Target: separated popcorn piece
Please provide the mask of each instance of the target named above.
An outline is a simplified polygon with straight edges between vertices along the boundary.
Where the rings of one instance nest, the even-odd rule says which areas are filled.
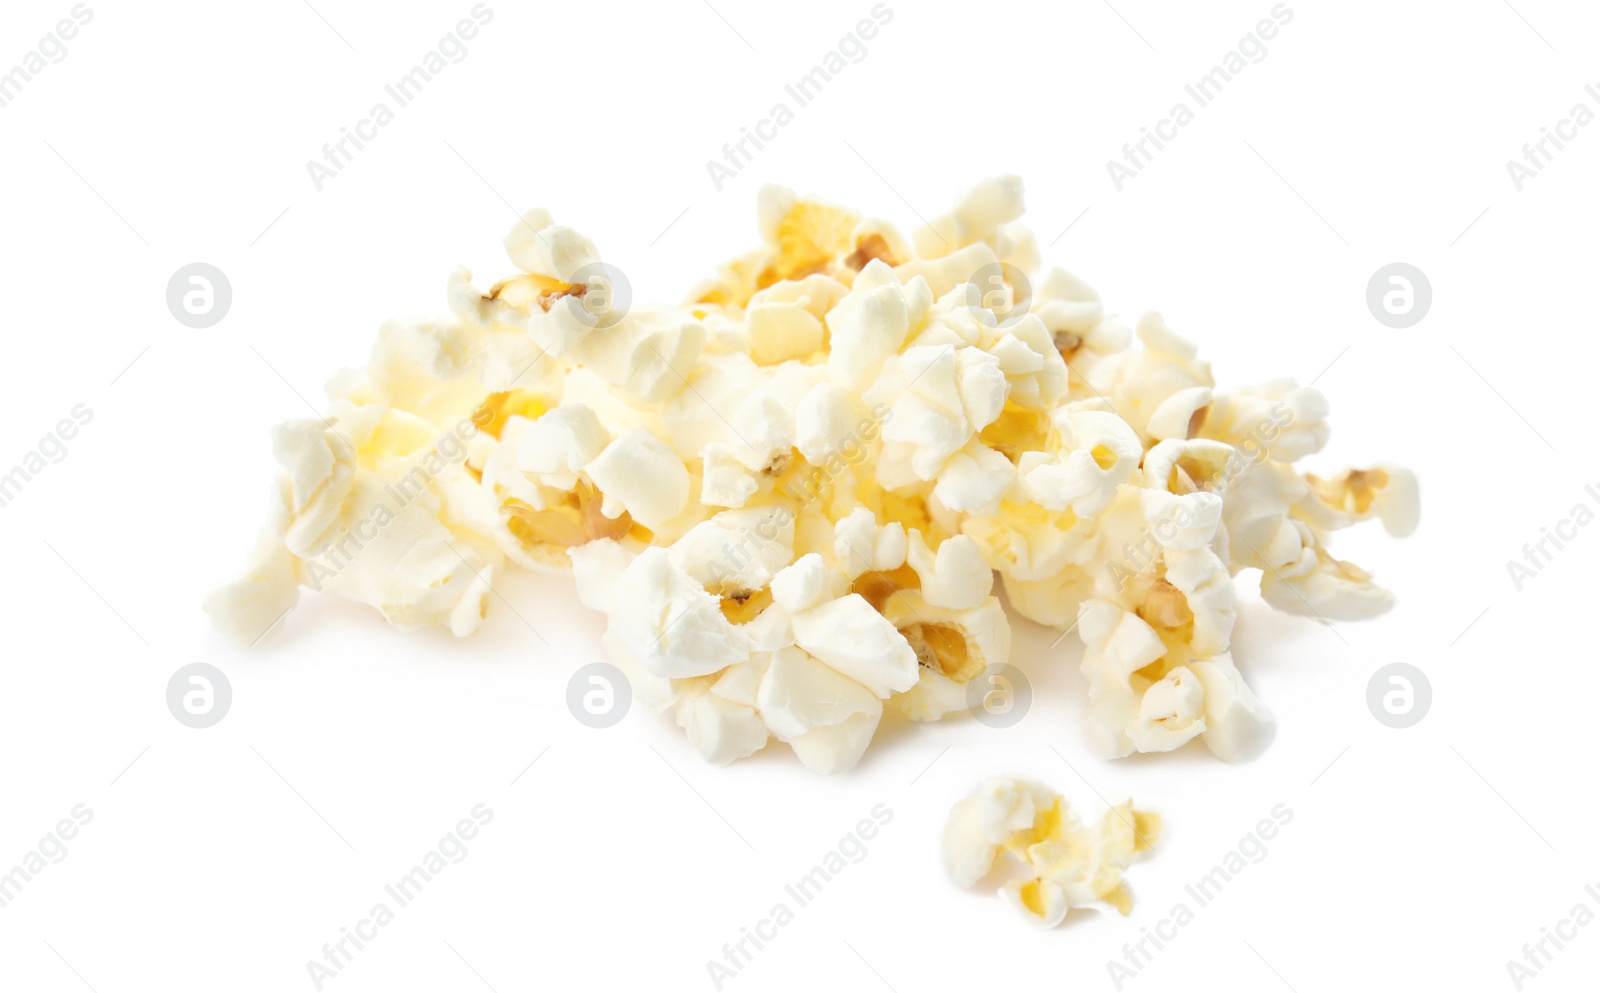
[[[1023,182],[1019,176],[1003,175],[985,180],[959,195],[955,207],[950,214],[940,216],[914,231],[913,238],[919,257],[926,259],[940,258],[972,244],[996,239],[1008,223],[1016,220],[1023,212]],[[1008,248],[1015,244],[1017,232],[1003,236]]]
[[[1044,785],[1026,779],[997,777],[985,781],[972,795],[955,804],[945,829],[942,849],[947,870],[955,884],[968,889],[998,871],[1005,875],[998,881],[1001,897],[1032,923],[1045,928],[1057,926],[1072,908],[1108,906],[1125,915],[1132,910],[1132,897],[1122,877],[1134,858],[1151,850],[1160,836],[1161,817],[1135,808],[1128,801],[1108,809],[1093,831],[1083,826],[1060,795]]]

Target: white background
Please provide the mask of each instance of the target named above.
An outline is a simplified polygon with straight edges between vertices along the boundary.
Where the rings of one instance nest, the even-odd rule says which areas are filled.
[[[305,968],[478,802],[495,811],[464,862],[450,867],[325,989],[347,990],[713,989],[706,968],[879,802],[894,821],[727,989],[1114,988],[1104,963],[1159,920],[1279,802],[1294,821],[1127,989],[1513,989],[1506,966],[1600,881],[1593,845],[1594,579],[1600,528],[1588,528],[1518,593],[1505,566],[1600,484],[1594,453],[1596,126],[1589,126],[1519,193],[1504,166],[1600,83],[1594,9],[1546,0],[1404,3],[1291,1],[1294,21],[1120,193],[1105,168],[1252,28],[1271,2],[892,3],[893,23],[721,193],[704,169],[870,10],[866,0],[523,4],[491,0],[494,22],[320,193],[304,168],[469,12],[471,2],[90,3],[95,19],[1,114],[0,261],[6,286],[0,472],[17,463],[78,402],[95,419],[0,515],[6,645],[0,703],[0,872],[18,862],[77,803],[95,819],[0,915],[0,989],[312,990]],[[1021,173],[1039,242],[1130,319],[1152,306],[1204,349],[1221,383],[1314,377],[1333,403],[1334,440],[1313,468],[1393,459],[1423,478],[1424,526],[1402,543],[1369,524],[1335,546],[1399,593],[1399,609],[1377,622],[1328,626],[1273,614],[1246,591],[1234,656],[1280,725],[1264,758],[1233,768],[1194,751],[1107,764],[1091,757],[1076,725],[1084,697],[1076,646],[1019,620],[1015,661],[1033,677],[1037,703],[1020,726],[997,732],[970,721],[884,730],[853,774],[815,777],[779,746],[726,770],[702,765],[670,718],[637,711],[609,731],[580,727],[563,704],[569,673],[599,655],[599,624],[558,580],[509,575],[479,636],[400,635],[363,608],[310,597],[253,653],[225,648],[199,609],[206,592],[240,568],[264,510],[270,424],[306,414],[328,374],[363,359],[383,318],[444,314],[444,275],[463,263],[488,283],[509,271],[498,244],[517,210],[540,204],[591,236],[645,299],[676,299],[717,260],[752,246],[755,190],[772,180],[914,226],[982,175]],[[1129,919],[1077,914],[1060,930],[1032,932],[993,895],[954,890],[936,855],[945,812],[985,774],[1037,775],[1089,810],[1127,794],[1167,815],[1161,849],[1130,871],[1138,905]],[[179,726],[163,703],[173,670],[196,660],[221,665],[234,683],[233,712],[208,731]],[[168,277],[195,260],[220,266],[233,282],[233,310],[209,331],[179,326],[163,303]],[[1363,702],[1370,674],[1401,660],[1432,678],[1434,710],[1409,731],[1381,727]],[[1397,260],[1427,272],[1435,302],[1415,328],[1383,328],[1363,302],[1371,273]],[[0,71],[19,61],[72,5],[26,0],[0,10]],[[1589,926],[1526,988],[1571,989],[1600,965],[1600,927]]]

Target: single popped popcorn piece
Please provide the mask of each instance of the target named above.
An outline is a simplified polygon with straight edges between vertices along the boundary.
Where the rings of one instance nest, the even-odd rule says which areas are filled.
[[[930,550],[919,530],[911,529],[907,534],[906,561],[919,576],[921,597],[932,606],[960,610],[976,606],[988,597],[993,585],[993,574],[976,542],[966,535],[956,535],[940,543],[937,552]]]
[[[571,404],[558,407],[528,424],[517,449],[517,468],[540,477],[541,484],[560,489],[571,489],[577,485],[578,475],[587,465],[595,460],[613,439],[592,409],[582,404]]]
[[[918,679],[918,660],[915,652],[891,622],[878,612],[859,594],[850,594],[790,613],[796,645],[831,667],[866,687],[880,698],[910,688]]]
[[[207,605],[218,628],[235,639],[256,640],[299,599],[287,583],[294,582],[368,604],[400,628],[445,625],[461,637],[474,632],[482,619],[492,575],[502,558],[492,541],[476,532],[491,516],[463,466],[469,437],[478,431],[466,418],[458,430],[435,433],[434,424],[385,404],[356,404],[341,399],[334,420],[306,419],[283,424],[273,431],[274,453],[280,468],[266,531],[258,543],[248,575],[212,597]],[[276,606],[279,613],[262,623],[264,613]]]
[[[576,591],[581,602],[590,609],[607,614],[613,602],[613,592],[617,582],[641,549],[610,538],[601,538],[568,549],[567,553],[572,563],[572,574]]]
[[[653,529],[682,513],[690,499],[689,473],[668,446],[647,430],[638,428],[610,442],[583,470],[602,494],[601,510],[607,517],[616,518],[625,512],[636,522]]]
[[[894,275],[908,286],[922,280],[934,300],[951,297],[947,307],[977,305],[984,300],[983,290],[995,290],[993,286],[978,287],[973,281],[999,263],[999,258],[991,247],[983,243],[976,243],[935,259],[915,259],[894,268]],[[1003,298],[992,301],[999,306],[989,308],[1007,311],[1015,304],[1015,288],[1001,279]]]
[[[689,687],[678,696],[675,705],[675,721],[686,730],[691,742],[705,760],[715,765],[724,765],[755,753],[767,743],[770,735],[767,726],[757,711],[759,686],[763,681],[769,665],[769,658],[753,655],[750,660],[730,666],[715,676],[692,680]]]
[[[1022,453],[1017,462],[1017,490],[1022,497],[1048,510],[1059,511],[1070,508],[1081,517],[1094,517],[1114,501],[1118,487],[1133,476],[1144,450],[1132,428],[1117,415],[1100,411],[1063,408],[1053,412],[1050,419],[1056,446],[1053,451],[1030,451]]]
[[[1235,453],[1231,447],[1222,443],[1196,439],[1192,441],[1167,440],[1158,443],[1145,454],[1141,473],[1140,504],[1150,535],[1157,544],[1167,549],[1184,550],[1208,546],[1215,540],[1222,517],[1225,490],[1234,465]]]
[[[1209,364],[1198,360],[1197,346],[1168,329],[1160,314],[1152,311],[1144,315],[1137,326],[1136,333],[1144,347],[1119,352],[1096,363],[1089,384],[1095,393],[1105,398],[1116,413],[1142,435],[1154,442],[1173,436],[1154,432],[1174,430],[1174,420],[1184,411],[1191,415],[1183,424],[1190,424],[1195,410],[1204,408],[1198,388],[1211,389],[1214,385]],[[1189,437],[1189,431],[1179,431],[1175,437]]]
[[[624,649],[647,670],[661,677],[682,678],[709,675],[746,659],[751,653],[750,637],[724,615],[719,597],[707,591],[696,578],[673,564],[667,549],[652,547],[644,549],[624,570],[615,584],[613,621]]]
[[[896,273],[881,261],[873,260],[856,277],[849,293],[828,313],[826,322],[829,335],[828,374],[831,381],[843,387],[859,392],[875,380],[885,360],[900,350],[911,330],[921,324],[933,302],[934,296],[925,280],[913,279],[903,286]]]
[[[822,349],[825,336],[824,317],[850,291],[846,285],[826,275],[814,274],[801,279],[780,281],[756,293],[746,309],[747,333],[750,353],[757,363],[770,365],[793,359],[806,359]]]
[[[1091,743],[1106,757],[1120,757],[1136,752],[1171,751],[1200,736],[1218,757],[1237,762],[1252,757],[1270,738],[1271,716],[1240,680],[1227,648],[1233,622],[1233,591],[1220,560],[1206,548],[1192,551],[1164,553],[1177,559],[1166,564],[1165,574],[1125,597],[1139,602],[1135,610],[1106,599],[1087,600],[1080,609],[1078,630],[1086,648],[1081,667],[1090,684],[1089,730]]]
[[[1086,828],[1060,795],[1042,784],[1021,778],[995,777],[983,782],[973,794],[955,805],[945,828],[942,849],[947,870],[955,884],[968,889],[995,872],[997,861],[1012,877],[999,881],[1000,896],[1026,919],[1041,927],[1056,927],[1072,908],[1112,907],[1125,916],[1132,911],[1132,897],[1123,878],[1127,867],[1137,856],[1152,850],[1161,832],[1161,818],[1125,802],[1107,809],[1095,830]]]
[[[886,599],[881,611],[913,648],[919,667],[917,685],[894,699],[900,712],[913,721],[937,720],[950,713],[966,710],[968,683],[1010,659],[1011,629],[998,598],[990,596],[969,607],[959,609],[937,606],[927,601],[923,591],[902,588]]]
[[[785,506],[767,506],[725,511],[695,526],[669,547],[672,564],[697,579],[708,592],[724,597],[748,597],[772,583],[776,574],[787,567],[793,557],[795,518]]]
[[[571,280],[581,268],[599,262],[599,255],[592,242],[571,228],[555,225],[549,212],[541,208],[533,208],[511,227],[504,239],[504,246],[511,261],[524,272],[565,282]]]
[[[962,247],[993,238],[1009,222],[1015,221],[1024,211],[1023,182],[1019,176],[1003,175],[984,180],[960,194],[952,213],[935,218],[912,233],[919,257],[926,259],[940,258]]]

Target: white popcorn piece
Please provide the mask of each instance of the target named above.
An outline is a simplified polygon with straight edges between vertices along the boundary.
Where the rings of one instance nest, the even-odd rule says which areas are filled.
[[[832,773],[853,767],[862,755],[881,717],[882,703],[874,692],[799,648],[788,647],[772,654],[757,694],[757,708],[770,734],[789,743],[803,763],[817,772]]]
[[[1326,421],[1330,408],[1323,394],[1311,387],[1300,387],[1293,378],[1282,378],[1252,387],[1239,387],[1216,391],[1202,430],[1203,436],[1232,444],[1246,460],[1257,461],[1263,458],[1290,463],[1321,450],[1329,440],[1330,428]]]
[[[1017,469],[1004,455],[974,439],[947,460],[939,472],[933,494],[949,510],[980,512],[993,509],[1015,481]]]
[[[748,658],[751,649],[749,636],[723,614],[720,598],[710,593],[694,577],[673,565],[667,550],[653,547],[644,549],[625,569],[614,586],[615,610],[613,617],[622,646],[647,670],[661,677],[682,678],[709,675]]]
[[[1374,584],[1371,575],[1354,565],[1334,558],[1318,545],[1309,528],[1301,522],[1294,522],[1303,544],[1299,556],[1290,564],[1265,572],[1261,582],[1261,595],[1266,602],[1283,612],[1315,617],[1321,621],[1369,619],[1385,613],[1393,607],[1395,599],[1391,592]]]
[[[984,180],[960,194],[952,213],[936,218],[913,232],[914,242],[919,256],[928,259],[944,256],[959,248],[990,238],[1005,225],[1021,216],[1024,210],[1023,181],[1015,175],[1004,175]]]
[[[525,272],[566,282],[571,280],[581,268],[600,261],[598,252],[592,242],[571,228],[555,225],[548,211],[536,208],[527,212],[508,232],[504,240],[505,249],[512,262]]]
[[[1110,907],[1127,916],[1134,902],[1123,877],[1132,860],[1152,850],[1161,833],[1161,817],[1124,802],[1105,811],[1096,829],[1086,828],[1060,795],[1038,782],[1014,777],[994,777],[981,784],[974,793],[954,806],[943,835],[943,855],[947,871],[955,884],[968,889],[991,875],[999,861],[1014,875],[1000,883],[1001,898],[1032,924],[1048,928],[1060,924],[1072,908]]]
[[[582,404],[562,405],[529,424],[522,435],[517,457],[517,467],[525,472],[548,477],[547,485],[569,490],[576,485],[579,472],[596,459],[611,441],[611,436],[592,409]]]
[[[966,535],[956,535],[940,543],[936,552],[929,549],[920,531],[913,529],[906,533],[908,539],[906,561],[917,574],[921,582],[920,590],[922,598],[932,606],[960,610],[976,606],[989,596],[993,586],[993,574],[976,542]]]
[[[931,721],[968,708],[967,685],[1010,657],[1011,628],[998,599],[991,596],[969,607],[958,609],[937,606],[927,601],[919,590],[900,590],[886,600],[882,611],[912,648],[919,665],[917,685],[895,699],[899,712],[914,721]]]
[[[799,280],[785,280],[757,292],[746,309],[747,338],[751,355],[760,364],[771,365],[790,360],[804,360],[822,349],[825,336],[824,317],[848,292],[848,286],[824,274],[814,274]]]
[[[918,667],[916,654],[903,636],[859,594],[853,593],[791,613],[795,644],[831,667],[866,687],[882,699],[909,688],[918,680]]]
[[[685,729],[692,744],[706,761],[715,765],[724,765],[753,754],[764,746],[770,737],[767,726],[756,710],[756,688],[763,679],[766,669],[765,660],[751,660],[728,667],[718,678],[697,680],[695,688],[678,699],[675,706],[675,719],[679,726]]]
[[[1105,398],[1117,414],[1143,436],[1153,441],[1166,440],[1153,434],[1152,422],[1159,412],[1162,416],[1155,429],[1171,428],[1175,413],[1167,404],[1176,402],[1178,409],[1188,410],[1199,395],[1195,388],[1214,388],[1209,365],[1198,360],[1198,347],[1169,329],[1160,314],[1152,311],[1145,314],[1138,323],[1136,333],[1144,347],[1118,352],[1096,363],[1091,374],[1090,386],[1096,394]],[[1179,437],[1188,437],[1185,430]]]
[[[205,608],[220,632],[234,644],[253,646],[276,622],[295,606],[299,596],[294,557],[275,536],[264,532],[258,540],[245,575],[240,579],[218,589],[207,598]]]
[[[602,510],[608,517],[615,518],[626,512],[634,520],[646,527],[654,529],[682,512],[689,500],[689,472],[669,448],[648,430],[638,428],[611,441],[600,454],[584,466],[583,470],[603,495]]]
[[[1145,454],[1139,493],[1141,508],[1150,533],[1156,543],[1167,549],[1184,550],[1209,546],[1215,539],[1222,517],[1226,488],[1235,466],[1235,454],[1231,446],[1207,440],[1166,440],[1158,443]]]
[[[786,508],[769,506],[726,511],[696,525],[668,549],[673,566],[696,578],[708,591],[721,596],[748,595],[769,585],[780,570],[784,570],[792,560],[795,525],[793,516]]]
[[[999,258],[990,246],[979,241],[938,258],[912,260],[895,268],[894,275],[909,286],[920,281],[925,285],[932,299],[939,299],[961,288],[959,303],[964,306],[969,298],[965,287],[971,284],[980,271],[999,262]],[[972,300],[980,299],[980,293],[975,290],[970,294]]]
[[[1227,649],[1234,620],[1233,591],[1221,562],[1207,549],[1171,554],[1166,573],[1137,594],[1137,612],[1099,598],[1082,604],[1078,629],[1086,647],[1081,669],[1090,682],[1089,739],[1099,752],[1113,758],[1137,752],[1170,751],[1200,736],[1217,755],[1233,762],[1254,757],[1253,747],[1269,741],[1271,716],[1241,682]]]
[[[1055,452],[1033,451],[1023,453],[1017,464],[1017,487],[1022,496],[1048,510],[1071,509],[1080,516],[1093,517],[1109,506],[1116,496],[1117,488],[1132,477],[1144,452],[1131,427],[1115,414],[1089,410],[1060,410],[1050,418],[1061,447]]]
[[[639,552],[611,538],[602,538],[568,549],[567,553],[572,563],[572,573],[575,587],[581,603],[592,610],[607,614],[612,603],[613,590],[628,566]]]
[[[885,360],[899,351],[912,327],[918,324],[934,300],[926,282],[914,279],[904,287],[887,264],[875,260],[867,265],[856,278],[851,290],[827,315],[830,348],[827,363],[830,381],[848,389],[861,390],[875,379]]]
[[[833,598],[833,584],[827,567],[821,556],[815,553],[809,553],[777,572],[771,582],[773,601],[791,615],[811,609]]]

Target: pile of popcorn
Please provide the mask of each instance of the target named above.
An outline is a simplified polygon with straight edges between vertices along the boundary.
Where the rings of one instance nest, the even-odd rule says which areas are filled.
[[[1125,801],[1106,810],[1093,830],[1080,821],[1060,794],[1040,783],[1020,777],[992,777],[953,807],[943,838],[943,859],[951,879],[966,889],[991,876],[1000,878],[999,894],[1029,921],[1046,928],[1060,924],[1072,908],[1112,907],[1125,916],[1132,910],[1133,898],[1122,876],[1135,856],[1148,853],[1158,842],[1162,825],[1160,816]]]
[[[1081,636],[1091,740],[1107,757],[1175,749],[1196,738],[1227,761],[1248,758],[1270,739],[1271,716],[1243,681],[1228,648],[1235,617],[1234,574],[1261,569],[1261,596],[1276,608],[1326,621],[1370,617],[1390,608],[1393,596],[1327,550],[1333,531],[1376,517],[1396,536],[1411,532],[1419,514],[1415,476],[1390,464],[1317,477],[1295,467],[1328,441],[1326,399],[1289,379],[1219,390],[1195,346],[1149,312],[1129,331],[1082,281],[1058,268],[1040,274],[1036,240],[1016,221],[1023,211],[1021,180],[1006,175],[980,183],[909,241],[889,223],[770,185],[759,194],[760,248],[724,263],[679,306],[631,306],[627,281],[584,236],[535,209],[504,240],[518,273],[482,292],[463,269],[448,279],[449,321],[386,323],[366,367],[334,377],[326,417],[285,422],[271,436],[279,470],[268,519],[245,576],[207,601],[216,625],[240,642],[255,642],[311,587],[370,605],[402,629],[444,625],[460,637],[477,630],[504,568],[570,572],[582,602],[609,619],[602,645],[642,701],[673,714],[706,760],[727,764],[779,739],[820,773],[853,767],[887,711],[921,722],[967,710],[968,686],[1010,660],[1011,631],[993,577],[1018,615]]]

